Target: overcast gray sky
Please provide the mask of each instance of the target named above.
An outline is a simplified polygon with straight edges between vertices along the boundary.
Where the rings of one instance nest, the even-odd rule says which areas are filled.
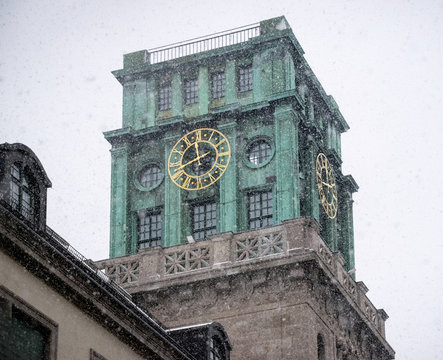
[[[276,16],[285,15],[304,50],[306,58],[328,94],[333,95],[351,128],[342,138],[343,172],[352,174],[360,186],[354,205],[357,280],[363,280],[370,290],[368,295],[376,307],[385,309],[391,317],[387,322],[387,339],[397,352],[397,359],[443,359],[443,261],[443,206],[443,160],[442,57],[443,41],[443,1],[307,1],[303,0],[261,1],[129,1],[50,1],[2,0],[0,7],[0,142],[21,142],[32,148],[40,159],[54,185],[48,195],[48,224],[87,257],[97,260],[108,257],[109,219],[110,147],[101,132],[121,127],[121,87],[109,71],[122,68],[122,55],[253,23]]]

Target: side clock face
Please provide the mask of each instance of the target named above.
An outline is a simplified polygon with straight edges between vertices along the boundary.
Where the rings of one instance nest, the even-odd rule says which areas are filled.
[[[323,207],[328,217],[332,219],[336,218],[337,212],[337,206],[338,200],[337,189],[333,172],[328,160],[326,156],[322,153],[317,155],[316,164],[316,177],[320,200]]]
[[[182,137],[174,146],[169,156],[168,163],[168,172],[171,179],[176,185],[185,190],[198,190],[206,188],[215,183],[224,173],[229,163],[231,154],[229,142],[225,136],[218,130],[207,128],[201,128],[192,131]]]

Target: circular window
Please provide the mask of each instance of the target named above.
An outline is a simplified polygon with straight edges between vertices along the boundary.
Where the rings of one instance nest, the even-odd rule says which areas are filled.
[[[160,183],[163,178],[163,172],[161,168],[156,164],[149,164],[143,167],[142,167],[137,176],[137,179],[140,185],[145,189],[150,189],[154,187]]]
[[[270,161],[271,157],[272,159],[273,152],[272,148],[268,141],[262,139],[253,141],[248,147],[247,150],[247,158],[251,164],[257,166],[261,166]]]

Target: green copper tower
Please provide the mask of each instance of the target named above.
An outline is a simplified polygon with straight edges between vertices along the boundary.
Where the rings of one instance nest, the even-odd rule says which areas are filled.
[[[110,258],[137,253],[144,248],[173,246],[208,239],[215,234],[227,232],[239,233],[280,224],[286,220],[302,217],[313,217],[321,226],[321,235],[332,251],[341,251],[347,270],[352,272],[354,265],[352,194],[359,188],[350,175],[342,175],[340,135],[349,128],[332,96],[327,95],[304,58],[302,49],[283,16],[248,26],[156,49],[139,51],[125,55],[123,69],[112,72],[123,87],[123,113],[122,128],[104,133],[112,148]]]

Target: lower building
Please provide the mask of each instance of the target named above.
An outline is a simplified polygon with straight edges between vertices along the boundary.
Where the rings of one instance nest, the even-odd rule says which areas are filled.
[[[163,359],[216,359],[211,355],[215,352],[224,355],[218,359],[229,359],[230,343],[221,325],[214,323],[192,326],[186,332],[187,326],[180,330],[167,330],[162,324],[135,304],[129,294],[95,267],[92,261],[86,259],[46,225],[46,190],[51,184],[35,154],[26,146],[19,144],[1,144],[0,150],[0,359],[5,360],[61,359],[78,360]]]

